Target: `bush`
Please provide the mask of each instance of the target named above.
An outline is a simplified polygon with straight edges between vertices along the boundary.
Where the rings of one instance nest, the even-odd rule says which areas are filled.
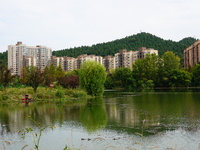
[[[62,87],[67,88],[75,88],[79,86],[79,77],[75,75],[68,75],[70,76],[66,76],[58,78],[58,82]]]

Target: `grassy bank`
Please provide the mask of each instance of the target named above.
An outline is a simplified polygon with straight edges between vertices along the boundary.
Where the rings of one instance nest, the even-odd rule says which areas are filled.
[[[26,94],[28,94],[30,97],[32,101],[41,102],[54,102],[59,101],[71,103],[78,100],[83,99],[90,98],[90,97],[84,90],[78,89],[65,89],[61,87],[51,89],[43,87],[39,87],[37,90],[37,93],[34,93],[32,88],[31,87],[27,87],[23,88],[9,88],[0,90],[0,103],[20,102],[22,102]]]

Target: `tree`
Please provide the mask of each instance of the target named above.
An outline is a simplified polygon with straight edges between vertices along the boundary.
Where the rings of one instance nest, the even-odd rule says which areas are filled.
[[[164,53],[162,57],[164,66],[164,70],[167,74],[168,72],[169,74],[170,70],[179,69],[180,65],[180,58],[177,56],[171,51],[168,51]]]
[[[162,61],[159,56],[158,56],[154,54],[147,54],[145,58],[144,59],[140,59],[136,60],[134,64],[133,63],[133,68],[132,73],[133,71],[133,77],[137,82],[137,86],[140,87],[145,87],[145,84],[147,84],[151,83],[151,85],[157,85],[159,81],[159,78],[163,78],[161,77],[158,78],[160,68],[162,65]]]
[[[81,87],[85,89],[89,95],[98,96],[103,94],[104,90],[104,85],[106,78],[106,71],[105,67],[104,67],[100,64],[96,62],[92,61],[87,61],[83,63],[80,69],[79,76],[80,74],[80,83]]]
[[[196,64],[192,69],[192,75],[193,73],[192,81],[194,86],[200,86],[200,64]]]
[[[27,68],[25,67],[23,67],[21,73],[20,81],[22,84],[26,84],[28,80],[27,77]]]
[[[115,69],[115,70],[112,76],[113,81],[115,84],[115,86],[120,87],[124,87],[122,88],[129,89],[135,87],[134,84],[135,82],[133,78],[132,77],[132,70],[131,72],[130,68],[119,68]]]
[[[36,67],[32,66],[31,66],[27,68],[27,75],[28,81],[27,83],[33,88],[35,93],[36,93],[37,87],[38,89],[39,84],[42,84],[44,80],[44,74],[41,70]]]
[[[57,68],[56,66],[55,74],[57,79],[61,77],[65,76],[65,73],[62,68],[60,64]]]
[[[44,71],[44,85],[48,87],[49,85],[50,87],[50,83],[51,85],[56,79],[56,68],[52,63],[49,68],[47,65]]]
[[[7,87],[10,82],[12,82],[12,80],[13,80],[15,76],[11,74],[11,69],[5,68],[2,66],[0,66],[0,85],[1,83],[4,87],[5,89]]]
[[[173,87],[188,87],[190,85],[191,81],[192,78],[191,73],[188,72],[184,70],[176,69],[175,70],[171,70],[171,71],[169,75],[169,84]]]

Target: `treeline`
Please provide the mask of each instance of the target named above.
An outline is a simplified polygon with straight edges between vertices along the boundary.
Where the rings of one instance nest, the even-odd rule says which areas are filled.
[[[185,38],[178,42],[177,42],[170,40],[165,40],[158,37],[154,35],[147,33],[143,32],[135,35],[125,37],[125,38],[120,39],[109,42],[97,44],[90,46],[85,46],[77,47],[66,49],[55,51],[53,51],[53,55],[56,56],[65,56],[76,57],[82,54],[93,54],[103,56],[110,55],[114,55],[114,54],[119,52],[120,49],[134,50],[134,51],[138,50],[139,47],[143,47],[152,48],[158,50],[159,54],[159,55],[163,55],[166,51],[171,51],[173,52],[181,58],[183,58],[183,50],[185,49],[194,43],[197,39],[195,39],[191,37]]]
[[[192,68],[187,69],[181,68],[180,63],[180,57],[176,56],[173,52],[169,51],[163,54],[162,57],[160,57],[154,54],[151,55],[147,54],[145,58],[136,60],[134,64],[133,65],[133,69],[131,70],[128,68],[118,68],[108,75],[105,85],[106,88],[114,88],[135,89],[146,89],[158,87],[183,87],[196,86],[200,86],[200,76],[199,78],[200,70],[200,64],[196,64],[196,66]]]
[[[76,88],[80,86],[84,87],[88,93],[94,95],[99,95],[96,93],[102,93],[103,89],[102,85],[103,83],[106,89],[110,89],[121,88],[129,90],[142,89],[149,89],[157,87],[179,87],[200,86],[200,64],[197,64],[192,68],[187,69],[181,68],[180,61],[181,59],[171,51],[167,51],[161,56],[153,54],[147,54],[145,58],[136,60],[133,65],[132,70],[129,68],[118,68],[113,70],[109,73],[105,73],[105,68],[101,65],[94,62],[85,62],[81,68],[81,69],[70,72],[64,72],[60,66],[56,67],[52,64],[51,66],[47,66],[44,71],[41,71],[36,67],[31,66],[23,69],[20,77],[16,76],[12,76],[10,70],[6,68],[0,67],[0,84],[5,88],[9,86],[14,86],[20,83],[24,85],[33,87],[35,93],[39,85],[46,87],[48,87],[52,85],[61,86],[65,88]]]

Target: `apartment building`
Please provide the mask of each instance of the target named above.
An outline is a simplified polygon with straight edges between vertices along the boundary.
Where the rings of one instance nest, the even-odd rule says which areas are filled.
[[[36,58],[35,57],[27,56],[23,56],[23,64],[21,64],[25,67],[32,66],[36,66]]]
[[[52,64],[56,67],[62,66],[61,67],[64,71],[64,57],[61,57],[51,56],[51,64]]]
[[[115,57],[108,55],[109,56],[105,56],[104,60],[103,58],[103,63],[102,64],[106,69],[106,71],[110,72],[113,68],[114,70],[116,65],[115,64]]]
[[[146,47],[142,47],[137,50],[139,51],[128,51],[125,49],[120,50],[118,54],[117,52],[114,56],[105,56],[104,60],[101,56],[90,55],[84,54],[80,55],[76,58],[66,56],[62,57],[60,57],[52,56],[52,52],[51,48],[46,48],[48,47],[39,45],[35,47],[29,46],[27,46],[21,42],[17,42],[17,44],[15,45],[9,45],[8,48],[8,68],[12,70],[12,74],[20,75],[22,70],[23,66],[36,66],[42,70],[44,70],[46,66],[47,65],[54,64],[57,68],[60,64],[64,71],[72,71],[76,69],[80,69],[82,63],[88,60],[91,60],[99,63],[105,66],[106,69],[109,73],[112,69],[119,68],[123,68],[128,67],[132,70],[132,65],[135,61],[135,60],[144,58],[146,54],[151,54],[156,53],[154,54],[158,55],[158,50],[150,49],[152,48],[148,49]],[[195,63],[199,61],[199,55],[200,54],[199,49],[199,43],[197,42],[191,47],[186,50],[185,51],[185,60],[189,62],[191,66],[193,61]],[[193,60],[189,60],[190,57],[193,57]]]
[[[154,54],[158,55],[158,50],[155,50],[151,48],[141,47],[138,49],[138,53],[137,57],[138,59],[142,59],[145,58],[146,54]]]
[[[195,64],[200,63],[200,40],[197,41],[192,45],[186,49],[184,51],[184,67],[186,68],[193,67]]]
[[[31,65],[36,66],[42,70],[43,70],[51,59],[52,52],[51,48],[46,48],[48,47],[39,45],[35,47],[24,45],[26,44],[22,44],[22,42],[17,42],[17,44],[15,45],[9,45],[8,48],[8,68],[11,69],[12,69],[12,74],[19,75],[20,75],[22,70],[23,66],[27,66]],[[28,57],[23,57],[26,56]]]
[[[75,63],[77,59],[73,58],[74,57],[69,57],[65,56],[64,59],[64,71],[73,71],[75,68]]]
[[[84,55],[79,55],[77,58],[76,62],[75,63],[75,69],[80,69],[81,68],[81,64],[86,61],[89,60],[91,60],[97,62],[101,64],[103,63],[103,59],[102,56],[98,56],[92,55],[82,54]]]
[[[121,68],[130,67],[128,68],[132,69],[132,65],[135,61],[135,60],[139,58],[137,58],[138,54],[138,51],[128,51],[125,49],[121,50],[120,49],[119,53],[116,53],[115,56],[115,68]]]

